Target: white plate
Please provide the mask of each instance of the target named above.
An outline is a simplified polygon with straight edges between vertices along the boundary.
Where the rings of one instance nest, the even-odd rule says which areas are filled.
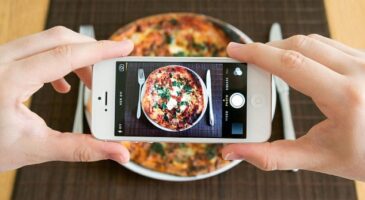
[[[141,175],[151,178],[159,180],[167,181],[180,182],[200,180],[214,176],[224,172],[232,168],[241,162],[243,162],[239,160],[233,161],[229,164],[228,164],[221,168],[212,172],[201,175],[193,176],[189,177],[177,176],[169,174],[158,172],[141,166],[133,162],[128,163],[123,165],[123,166],[132,171]],[[210,17],[207,17],[211,20],[226,27],[234,32],[241,37],[242,40],[246,43],[252,43],[253,41],[244,33],[232,25]],[[272,83],[272,118],[275,112],[276,106],[276,99],[277,101],[276,92],[276,88],[273,80]],[[86,105],[91,94],[89,89],[85,88],[84,97],[84,105]],[[91,121],[91,116],[89,112],[85,109],[85,113],[89,126]]]

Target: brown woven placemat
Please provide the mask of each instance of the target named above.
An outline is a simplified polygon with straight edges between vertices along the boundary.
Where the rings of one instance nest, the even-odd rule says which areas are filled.
[[[94,163],[71,163],[55,162],[26,167],[19,170],[13,195],[13,199],[143,199],[183,199],[196,200],[207,199],[211,200],[236,199],[325,199],[333,200],[340,199],[356,199],[356,195],[353,181],[317,173],[301,171],[297,173],[287,172],[263,172],[244,162],[230,171],[215,177],[200,181],[185,183],[174,183],[158,181],[146,178],[129,171],[111,161],[105,161]],[[50,11],[47,26],[64,25],[77,31],[79,24],[93,24],[96,28],[96,34],[99,39],[105,39],[119,27],[138,18],[159,13],[178,11],[202,13],[227,21],[245,32],[256,41],[267,41],[270,24],[278,20],[283,26],[284,36],[314,33],[328,35],[328,31],[323,2],[319,0],[192,0],[185,1],[181,0],[94,0],[90,1],[74,0],[53,0],[50,5]],[[32,109],[45,119],[51,127],[63,131],[71,131],[77,95],[77,80],[73,74],[67,77],[74,89],[67,95],[56,94],[48,84],[33,97]],[[323,118],[310,99],[293,90],[291,94],[293,115],[295,122],[295,128],[298,135],[303,135],[314,124]],[[273,125],[273,139],[282,138],[281,113],[278,106]]]

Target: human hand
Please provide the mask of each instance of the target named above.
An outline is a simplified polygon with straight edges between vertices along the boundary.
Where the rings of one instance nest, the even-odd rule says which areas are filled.
[[[94,161],[106,159],[111,159],[119,163],[126,163],[129,159],[129,153],[127,149],[118,143],[99,141],[88,135],[82,134],[62,133],[48,127],[42,118],[28,109],[23,103],[46,83],[51,83],[55,90],[62,93],[70,91],[70,86],[63,77],[69,73],[74,71],[87,86],[91,86],[91,67],[87,67],[101,60],[128,55],[133,49],[133,43],[129,41],[118,42],[106,41],[96,41],[91,38],[81,35],[63,27],[56,27],[40,33],[19,39],[0,46],[0,147],[0,171],[14,169],[27,165],[57,160],[62,161]]]
[[[365,141],[365,54],[357,50],[330,39],[317,35],[308,36],[295,36],[285,40],[272,42],[265,44],[256,43],[244,45],[232,43],[227,48],[228,54],[235,59],[254,64],[282,78],[295,89],[312,98],[315,103],[327,119],[313,126],[307,134],[294,141],[284,140],[262,143],[231,144],[225,147],[222,152],[224,158],[230,160],[243,159],[263,170],[277,170],[300,169],[315,171],[339,176],[351,179],[365,180]]]

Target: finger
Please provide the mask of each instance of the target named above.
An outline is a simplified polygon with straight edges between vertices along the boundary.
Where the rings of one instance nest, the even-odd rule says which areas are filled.
[[[16,71],[19,83],[13,83],[16,85],[23,82],[24,86],[20,87],[28,91],[33,90],[35,86],[39,87],[40,84],[51,82],[61,78],[72,71],[78,70],[84,66],[88,66],[103,60],[128,55],[133,49],[133,43],[128,40],[122,42],[104,41],[76,44],[61,46],[49,51],[43,52],[39,54],[14,62],[13,68]]]
[[[278,170],[301,169],[310,169],[319,164],[316,161],[316,154],[315,149],[312,145],[307,144],[299,139],[295,141],[284,140],[280,140],[270,143],[269,142],[263,143],[256,143],[234,144],[228,145],[223,148],[222,153],[223,158],[227,160],[245,160],[263,170],[271,171],[272,170]]]
[[[112,142],[108,142],[97,140],[90,135],[86,134],[60,133],[55,131],[51,133],[51,139],[47,141],[47,144],[50,150],[49,150],[47,159],[52,160],[66,161],[87,162],[110,159],[115,161],[121,164],[128,162],[130,157],[129,152],[124,146],[119,143]]]
[[[53,87],[57,92],[62,93],[66,93],[70,91],[71,87],[67,81],[63,78],[56,80],[51,83]]]
[[[282,78],[290,85],[297,90],[315,99],[330,103],[339,101],[342,93],[340,87],[335,87],[340,83],[343,78],[343,76],[328,68],[310,59],[295,51],[285,50],[279,49],[271,46],[258,43],[246,44],[245,45],[231,42],[227,48],[227,52],[231,57],[244,62],[251,63]]]
[[[342,43],[332,39],[322,36],[318,34],[312,34],[308,36],[322,42],[346,53],[353,56],[363,58],[365,57],[365,53],[361,51],[348,46]]]
[[[23,58],[45,51],[49,50],[58,46],[73,43],[79,43],[90,42],[95,41],[95,39],[79,34],[71,30],[61,26],[57,26],[48,30],[25,37],[15,40],[0,46],[0,62],[8,62],[16,60]]]
[[[356,66],[357,64],[353,58],[353,57],[346,53],[318,40],[312,38],[307,36],[297,35],[284,40],[278,41],[274,41],[267,43],[268,45],[282,49],[289,50],[293,50],[299,52],[305,56],[325,66],[330,68],[335,71],[342,74],[348,74],[354,71],[358,71],[353,67],[349,67],[349,65]],[[325,51],[325,56],[323,55]]]
[[[89,65],[88,67],[86,67],[75,70],[75,72],[77,75],[86,86],[90,89],[91,89],[92,81],[92,69]]]

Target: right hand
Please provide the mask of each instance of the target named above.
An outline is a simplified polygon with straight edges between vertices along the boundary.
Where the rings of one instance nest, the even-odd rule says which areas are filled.
[[[264,170],[278,170],[299,169],[310,170],[330,174],[352,179],[365,180],[365,54],[357,50],[330,39],[317,35],[295,36],[285,40],[272,42],[265,44],[258,43],[244,44],[231,43],[227,49],[229,56],[244,62],[252,63],[280,77],[295,89],[311,97],[322,113],[326,116],[325,120],[312,127],[307,134],[294,141],[284,140],[262,143],[231,144],[223,148],[223,158],[230,160],[243,159]]]

